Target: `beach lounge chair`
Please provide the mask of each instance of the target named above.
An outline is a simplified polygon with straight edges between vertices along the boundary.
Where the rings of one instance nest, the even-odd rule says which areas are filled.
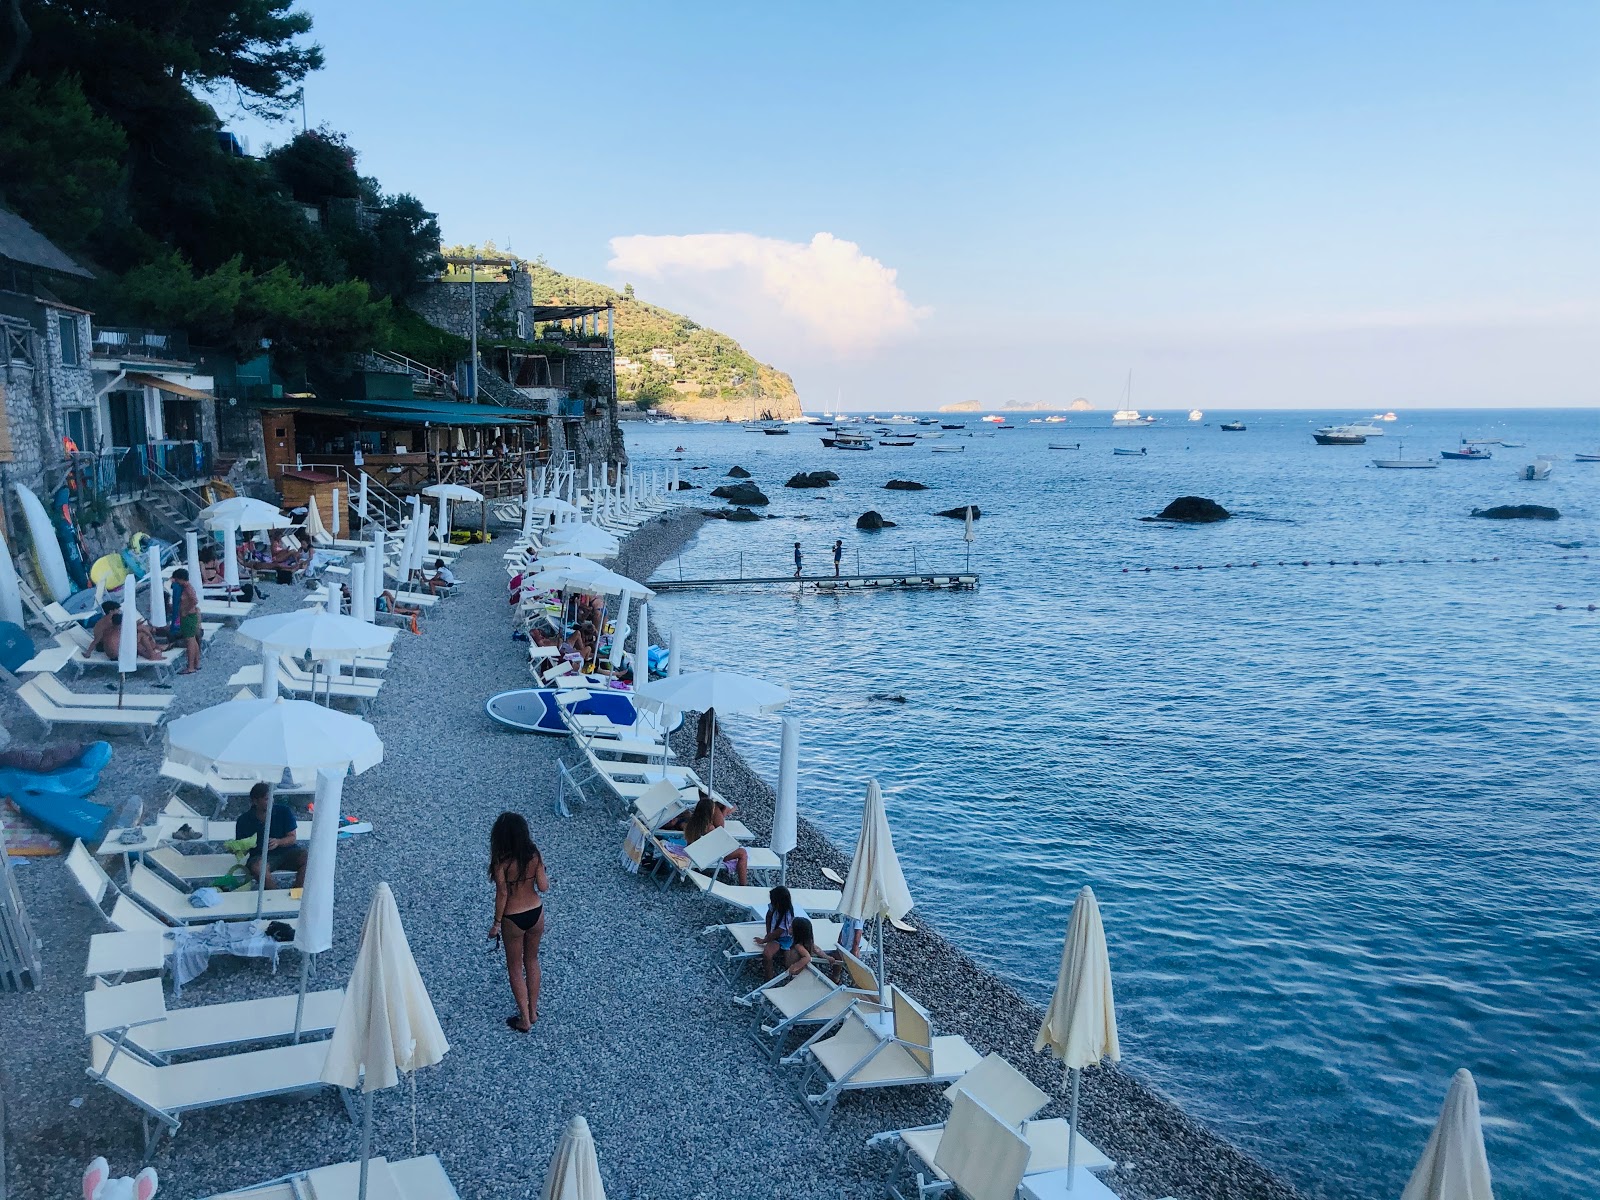
[[[765,934],[765,920],[709,925],[701,931],[702,935],[724,933],[732,939],[733,945],[723,950],[724,963],[729,966],[761,957],[761,948],[754,939]],[[824,918],[812,918],[815,943],[819,950],[830,952],[839,949],[840,923]]]
[[[372,1156],[368,1162],[368,1195],[375,1200],[460,1200],[459,1195],[436,1155],[428,1155],[392,1162],[381,1156]],[[210,1200],[355,1200],[359,1193],[359,1162],[349,1162],[323,1167],[216,1196]]]
[[[160,846],[141,855],[144,862],[186,891],[200,884],[206,884],[235,872],[242,876],[244,871],[236,856],[230,853],[207,853],[185,854],[169,846]]]
[[[101,708],[65,707],[53,701],[40,689],[36,678],[17,688],[16,694],[43,727],[46,736],[51,735],[57,725],[91,726],[113,731],[138,733],[145,741],[165,721],[166,712],[135,708]]]
[[[822,972],[815,963],[799,976],[791,977],[785,972],[745,995],[735,998],[734,1003],[759,1009],[755,1029],[755,1039],[776,1063],[781,1059],[785,1038],[798,1027],[826,1025],[841,1017],[850,1006],[858,1004],[863,1012],[874,1015],[880,1011],[878,980],[875,971],[846,951],[846,982],[838,983]]]
[[[770,898],[768,888],[749,886],[742,887],[712,880],[697,872],[689,872],[687,879],[708,896],[741,907],[755,917],[763,917]],[[790,888],[794,903],[813,915],[829,916],[835,913],[842,898],[842,892],[831,890]]]
[[[111,986],[98,982],[84,996],[85,1032],[89,1037],[100,1033],[112,1039],[114,1045],[137,1052],[144,1059],[163,1065],[174,1056],[209,1052],[246,1043],[283,1041],[294,1037],[298,995],[293,994],[175,1009],[167,1008],[160,980],[153,979]],[[307,993],[300,1021],[300,1034],[314,1036],[329,1032],[336,1023],[345,994],[342,988]]]
[[[826,1127],[839,1100],[847,1091],[933,1084],[948,1084],[964,1075],[980,1062],[980,1054],[960,1036],[934,1036],[928,1014],[899,988],[890,988],[892,1032],[887,1035],[855,1005],[812,1037],[794,1057],[805,1065],[799,1091],[807,1108],[820,1127]]]
[[[329,1086],[320,1079],[327,1057],[327,1041],[313,1041],[176,1064],[154,1066],[126,1053],[118,1053],[112,1041],[98,1034],[91,1038],[90,1077],[137,1107],[142,1113],[145,1158],[149,1158],[164,1131],[176,1135],[183,1113],[272,1096],[320,1090]]]
[[[687,847],[686,851],[693,867],[698,871],[710,871],[714,880],[725,867],[728,858],[741,848],[737,839],[724,828],[715,828]],[[748,872],[764,882],[771,873],[777,871],[781,865],[780,857],[768,847],[745,846]]]
[[[164,758],[159,771],[159,776],[181,787],[187,787],[210,793],[217,802],[216,812],[229,800],[246,798],[257,780],[253,778],[237,778],[218,775],[213,771],[203,771]],[[276,798],[285,798],[292,795],[309,795],[314,792],[314,781],[286,784],[276,783],[273,789]],[[167,813],[199,818],[200,813],[179,801],[182,811],[174,807],[177,793],[176,787],[167,805]]]
[[[53,643],[36,652],[32,657],[18,667],[13,674],[44,674],[53,675],[67,665],[76,648]]]
[[[928,1166],[935,1172],[936,1181],[926,1185],[920,1173],[915,1180],[915,1190],[901,1191],[892,1181],[885,1192],[896,1200],[912,1200],[953,1194],[965,1200],[1009,1200],[1019,1194],[1029,1158],[1029,1146],[1017,1131],[970,1093],[962,1091],[952,1101],[950,1116]]]
[[[58,602],[46,600],[27,580],[18,578],[18,587],[22,601],[35,621],[51,634],[80,624],[79,618],[75,618]]]
[[[1025,1176],[1066,1169],[1068,1163],[1070,1124],[1060,1117],[1042,1121],[1031,1120],[1050,1098],[1000,1055],[991,1053],[944,1091],[953,1108],[959,1092],[970,1095],[1025,1140],[1030,1150],[1024,1172]],[[938,1164],[941,1144],[949,1123],[898,1130],[869,1139],[869,1146],[898,1141],[898,1154],[885,1179],[885,1192],[905,1200],[930,1200],[948,1190],[951,1182]],[[1076,1159],[1078,1167],[1095,1172],[1111,1168],[1111,1160],[1079,1134]],[[911,1179],[906,1178],[913,1160],[922,1166]],[[935,1178],[925,1181],[921,1171],[930,1171]]]
[[[192,905],[188,896],[143,863],[134,864],[126,889],[127,894],[170,925],[179,926],[225,921],[286,918],[299,915],[300,901],[284,889],[269,889],[263,894],[253,891],[220,894],[218,904],[203,908]],[[259,914],[257,910],[258,896],[261,900]]]
[[[278,670],[278,685],[281,692],[294,695],[352,699],[365,711],[377,697],[383,685],[383,680],[363,677],[319,675],[313,676],[293,669],[280,660]],[[262,664],[256,663],[243,666],[228,679],[228,686],[260,686],[262,679]]]
[[[91,935],[86,975],[119,979],[130,971],[159,970],[172,951],[173,943],[167,929],[121,894],[96,859],[80,841],[75,841],[65,860],[69,874],[102,919],[114,927],[115,932]],[[107,894],[116,894],[116,901],[109,916],[103,908]]]
[[[128,710],[133,709],[160,711],[169,708],[173,699],[170,695],[156,695],[126,692],[120,696],[110,692],[82,693],[74,691],[54,675],[41,673],[32,681],[43,695],[63,707]]]
[[[696,777],[684,787],[679,787],[670,779],[657,778],[648,783],[635,784],[612,780],[609,785],[620,796],[632,802],[632,811],[645,825],[650,832],[657,832],[667,823],[694,806],[698,799],[699,781]],[[723,828],[741,843],[755,841],[755,835],[740,820],[725,817]],[[722,804],[722,798],[713,792],[713,799]]]

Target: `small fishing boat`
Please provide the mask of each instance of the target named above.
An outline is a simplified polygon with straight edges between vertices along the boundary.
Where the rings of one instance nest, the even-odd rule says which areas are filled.
[[[1479,444],[1464,439],[1456,450],[1441,451],[1440,459],[1460,461],[1482,461],[1492,459],[1492,453]]]
[[[778,424],[764,425],[760,431],[767,435],[787,435],[791,432],[786,424],[776,423]]]
[[[1113,452],[1115,456],[1147,456],[1147,449],[1143,448],[1138,449],[1114,448]]]
[[[1080,450],[1082,445],[1078,443],[1070,444],[1060,444],[1052,443],[1047,447],[1051,450]]]
[[[943,437],[943,431],[939,429],[925,429],[917,435],[923,439],[937,439]]]
[[[1323,431],[1318,431],[1313,434],[1316,444],[1326,446],[1337,446],[1364,445],[1367,439],[1363,436],[1331,433]]]
[[[1600,462],[1600,453],[1593,454],[1581,453],[1576,453],[1573,459],[1578,462]]]
[[[1221,431],[1240,432],[1246,431],[1246,425],[1241,421],[1234,421],[1225,423],[1220,426]]]
[[[864,432],[850,431],[839,431],[832,441],[833,448],[843,450],[873,450],[873,435]]]
[[[964,424],[958,423],[942,423],[940,427],[943,430],[962,430],[965,428]]]
[[[1554,465],[1553,461],[1545,458],[1538,458],[1532,463],[1524,467],[1519,473],[1518,478],[1527,481],[1542,481],[1550,478]]]
[[[1015,425],[1008,423],[1001,423],[996,426],[997,429],[1014,429]]]
[[[1408,459],[1404,457],[1404,446],[1403,441],[1400,445],[1400,456],[1396,458],[1376,459],[1372,460],[1374,466],[1381,469],[1436,469],[1439,465],[1437,461],[1429,459]]]
[[[952,445],[948,446],[944,445],[930,447],[932,453],[959,453],[964,452],[966,446]]]
[[[916,442],[915,439],[897,438],[880,438],[879,445],[885,447],[903,448],[915,446]]]

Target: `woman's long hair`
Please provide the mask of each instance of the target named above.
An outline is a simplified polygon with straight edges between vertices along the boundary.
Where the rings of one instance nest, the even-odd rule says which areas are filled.
[[[769,889],[769,908],[766,919],[766,933],[769,937],[785,917],[793,917],[794,911],[791,893],[787,887],[781,885]]]
[[[514,876],[508,871],[507,884],[512,887],[527,878],[532,864],[539,854],[531,836],[526,820],[521,814],[507,811],[500,814],[491,829],[489,874],[492,880],[498,867],[503,863],[513,863],[516,869]]]
[[[805,948],[809,954],[814,951],[814,930],[812,922],[806,917],[796,917],[793,922],[791,932],[795,945]]]
[[[707,834],[714,828],[715,822],[714,802],[708,792],[702,790],[698,801],[684,825],[686,844],[691,844]]]

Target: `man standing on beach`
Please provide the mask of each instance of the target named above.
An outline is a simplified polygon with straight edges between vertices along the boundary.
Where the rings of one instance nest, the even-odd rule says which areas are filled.
[[[186,667],[180,674],[193,674],[199,672],[201,652],[200,646],[201,624],[198,593],[189,579],[187,568],[178,568],[171,576],[177,596],[177,614],[175,622],[175,639],[184,643],[186,652]]]
[[[793,553],[795,567],[794,576],[796,579],[800,578],[802,570],[802,559],[801,542],[795,541]]]
[[[836,539],[832,550],[834,573],[837,579],[840,575],[840,570],[843,551],[842,539]]]

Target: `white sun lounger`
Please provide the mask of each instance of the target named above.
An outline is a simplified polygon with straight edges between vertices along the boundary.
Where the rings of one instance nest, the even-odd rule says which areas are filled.
[[[16,694],[43,727],[46,736],[52,735],[56,725],[92,726],[112,731],[135,732],[146,740],[163,722],[166,715],[164,711],[130,708],[121,709],[65,707],[52,700],[40,690],[37,679],[31,679],[16,690]]]
[[[748,871],[764,878],[781,867],[781,858],[769,848],[754,846],[741,847],[737,839],[725,828],[714,828],[695,842],[686,846],[687,855],[696,870],[711,872],[714,880],[724,867],[726,860],[740,848],[745,849]]]
[[[243,872],[236,856],[230,853],[185,854],[168,845],[144,853],[142,857],[144,862],[179,885],[185,888],[231,874],[238,866],[241,876]]]
[[[141,1109],[145,1158],[150,1156],[163,1132],[177,1133],[185,1112],[268,1097],[326,1088],[320,1077],[327,1058],[327,1041],[314,1041],[165,1066],[146,1063],[127,1053],[116,1053],[112,1042],[98,1034],[91,1039],[90,1077]]]
[[[55,703],[65,707],[100,709],[163,711],[172,704],[172,696],[126,692],[120,697],[112,692],[82,693],[74,691],[54,675],[41,673],[31,681],[41,693]]]
[[[648,832],[659,832],[663,825],[694,806],[698,797],[698,779],[692,780],[688,786],[680,788],[671,781],[658,778],[649,783],[635,784],[612,780],[609,785],[621,797],[632,802],[632,811],[645,825]],[[725,818],[723,828],[741,843],[755,841],[755,835],[739,819]],[[722,799],[714,794],[714,798],[720,803]]]
[[[62,605],[54,601],[47,601],[24,579],[18,579],[19,594],[25,605],[35,620],[51,634],[78,624],[79,620],[66,611]]]
[[[991,1053],[944,1091],[945,1097],[954,1106],[959,1092],[970,1095],[1025,1140],[1029,1148],[1025,1176],[1064,1169],[1068,1162],[1070,1123],[1064,1119],[1032,1120],[1050,1098],[1000,1055]],[[941,1148],[948,1123],[904,1129],[877,1135],[868,1141],[869,1146],[898,1142],[898,1154],[885,1179],[885,1193],[906,1200],[929,1200],[950,1190],[950,1179],[939,1165]],[[1112,1167],[1112,1160],[1079,1134],[1076,1161],[1081,1168],[1097,1172]],[[912,1159],[921,1164],[919,1171],[907,1174]],[[922,1171],[932,1172],[933,1179],[925,1179]]]
[[[701,930],[702,935],[721,932],[732,938],[734,945],[723,950],[724,962],[730,965],[760,957],[762,950],[754,939],[765,934],[765,920],[710,925]],[[826,918],[812,918],[814,938],[817,948],[826,953],[839,949],[840,923]]]
[[[79,839],[69,850],[65,863],[69,874],[100,917],[112,926],[116,932],[92,934],[86,969],[87,975],[120,978],[130,971],[161,970],[165,960],[171,954],[173,943],[166,927],[121,894],[99,863]],[[115,894],[116,900],[109,915],[103,906],[107,894]]]
[[[460,1200],[459,1195],[436,1155],[432,1154],[395,1162],[375,1155],[368,1162],[368,1200]],[[215,1196],[210,1200],[355,1200],[359,1194],[359,1162],[336,1164]]]
[[[934,1036],[928,1014],[898,988],[891,988],[892,1034],[886,1035],[854,1005],[807,1041],[795,1057],[807,1066],[800,1084],[800,1095],[819,1126],[825,1127],[844,1092],[876,1088],[950,1083],[969,1072],[979,1062],[981,1055],[960,1036]]]
[[[225,921],[285,918],[299,915],[300,899],[291,898],[288,890],[269,889],[263,894],[255,891],[222,893],[218,905],[204,908],[196,907],[189,903],[189,896],[158,875],[149,867],[141,863],[134,865],[127,887],[128,894],[169,924],[180,926]],[[257,905],[258,896],[261,900],[259,913]]]
[[[357,700],[365,710],[376,699],[383,685],[383,680],[363,677],[339,676],[319,676],[315,678],[288,670],[279,661],[278,684],[281,692],[297,695],[312,695]],[[244,665],[229,678],[228,686],[257,686],[261,685],[263,668],[260,663]]]
[[[173,1056],[206,1052],[247,1043],[287,1040],[294,1035],[298,995],[292,994],[169,1010],[158,978],[113,986],[97,983],[84,997],[86,1035],[102,1034],[158,1064],[168,1062]],[[306,993],[300,1025],[301,1036],[327,1033],[335,1026],[344,997],[343,988]]]
[[[247,797],[251,789],[258,780],[253,778],[239,778],[218,775],[213,771],[202,771],[165,758],[159,770],[160,776],[180,785],[208,792],[221,804],[229,800]],[[314,780],[289,784],[274,783],[273,795],[279,799],[293,795],[308,795],[314,793]],[[175,815],[199,817],[200,813],[179,801],[175,802],[184,810],[180,813],[174,809],[174,800],[168,800],[167,811]]]
[[[711,880],[697,872],[691,872],[688,877],[690,882],[707,895],[741,907],[756,917],[763,917],[770,898],[768,887],[739,886]],[[791,895],[795,904],[811,914],[828,916],[835,913],[842,898],[842,892],[831,890],[790,888]]]
[[[36,652],[34,656],[17,668],[15,674],[45,674],[54,675],[70,662],[74,652],[74,647],[53,643]]]
[[[850,1006],[859,1004],[863,1012],[874,1014],[880,1011],[877,975],[867,965],[846,952],[847,982],[837,983],[821,971],[815,963],[798,976],[790,977],[785,970],[760,987],[734,1000],[736,1004],[760,1007],[755,1030],[756,1040],[776,1063],[780,1060],[785,1039],[794,1030],[801,1027],[825,1025],[842,1016]]]

